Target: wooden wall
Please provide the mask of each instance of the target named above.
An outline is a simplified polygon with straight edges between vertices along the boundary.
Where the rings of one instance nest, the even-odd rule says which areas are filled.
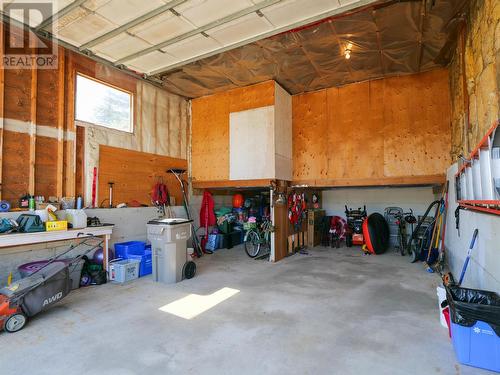
[[[68,125],[64,119],[65,91],[65,49],[55,47],[58,52],[58,69],[0,69],[0,126],[2,130],[0,143],[1,165],[1,197],[16,206],[18,199],[26,193],[48,196],[61,196],[72,191],[72,186],[63,181],[63,170],[71,168],[70,161],[64,157],[63,150],[72,148],[70,137],[64,137],[68,132]],[[7,42],[11,37],[20,38],[24,35],[20,29],[9,30],[0,22],[0,56],[12,52]],[[25,48],[23,53],[30,54],[31,50]]]
[[[98,150],[100,140],[106,137],[106,142],[111,143],[123,135],[100,127],[92,127],[92,134],[88,134],[89,125],[75,122],[75,85],[77,72],[129,91],[134,95],[136,113],[134,134],[127,133],[130,142],[118,142],[119,147],[135,149],[167,155],[187,160],[188,126],[189,121],[188,104],[185,99],[169,93],[112,68],[58,46],[58,69],[0,69],[0,163],[1,199],[7,199],[15,208],[20,197],[27,193],[37,195],[62,197],[80,195],[84,196],[88,178],[85,174],[85,163],[91,159],[87,155],[92,149],[85,144],[93,139],[91,145]],[[8,41],[10,30],[0,21],[0,57],[9,52]],[[13,29],[13,33],[22,33],[19,29]],[[176,115],[179,121],[171,121]],[[32,53],[27,48],[24,53]],[[148,126],[154,121],[154,126]]]
[[[229,180],[229,112],[235,112],[273,105],[275,93],[274,81],[268,81],[263,83],[195,99],[192,100],[192,142],[191,146],[192,158],[192,172],[193,182]]]
[[[366,82],[293,96],[293,143],[294,183],[304,183],[317,186],[350,186],[428,184],[444,182],[444,174],[450,163],[450,105],[447,70],[443,69],[419,74]]]
[[[109,196],[108,192],[109,188],[108,182],[114,182],[113,197],[113,203],[115,206],[120,203],[127,203],[133,200],[137,200],[142,204],[151,205],[150,193],[154,184],[161,180],[168,186],[169,194],[174,197],[177,205],[182,205],[182,193],[179,184],[174,175],[165,173],[170,168],[187,169],[187,160],[172,158],[164,156],[100,145],[99,174],[99,182],[98,189],[100,193],[99,206]],[[110,205],[107,199],[103,206]]]

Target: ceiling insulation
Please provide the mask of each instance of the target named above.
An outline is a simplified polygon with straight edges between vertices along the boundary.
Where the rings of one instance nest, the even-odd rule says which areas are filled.
[[[449,48],[449,41],[454,33],[455,19],[465,0],[443,0],[419,1],[381,1],[357,11],[323,20],[312,25],[257,41],[186,65],[176,70],[157,75],[168,90],[187,97],[197,97],[273,79],[293,94],[385,77],[426,71],[447,64],[443,48]]]

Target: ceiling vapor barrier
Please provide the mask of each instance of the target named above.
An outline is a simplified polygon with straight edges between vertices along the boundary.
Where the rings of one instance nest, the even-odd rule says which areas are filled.
[[[418,73],[447,65],[461,16],[466,0],[412,0],[406,1],[383,1],[297,29],[254,42],[189,64],[176,69],[157,74],[166,89],[183,96],[193,98],[273,79],[292,94],[345,85],[351,83],[398,75]]]

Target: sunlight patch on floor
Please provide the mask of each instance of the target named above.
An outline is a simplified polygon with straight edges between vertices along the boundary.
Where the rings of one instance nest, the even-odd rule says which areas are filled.
[[[187,296],[170,303],[159,308],[160,311],[166,312],[185,319],[191,319],[221,303],[240,292],[239,290],[225,287],[209,295],[203,295],[191,294]]]

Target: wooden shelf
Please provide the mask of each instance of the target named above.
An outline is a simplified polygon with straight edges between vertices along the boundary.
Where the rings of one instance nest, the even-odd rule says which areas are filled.
[[[400,177],[382,177],[353,179],[349,178],[309,180],[296,180],[292,181],[292,186],[306,185],[312,187],[322,187],[326,188],[335,187],[366,187],[389,186],[404,186],[427,185],[440,185],[446,182],[446,175],[441,175],[410,176]]]
[[[496,215],[500,215],[500,200],[460,200],[458,202],[461,207],[467,210],[477,211]]]
[[[257,187],[260,188],[265,187],[269,187],[276,181],[272,179],[255,179],[253,180],[231,180],[209,181],[192,181],[192,185],[194,189],[210,189],[245,188],[253,188]]]

